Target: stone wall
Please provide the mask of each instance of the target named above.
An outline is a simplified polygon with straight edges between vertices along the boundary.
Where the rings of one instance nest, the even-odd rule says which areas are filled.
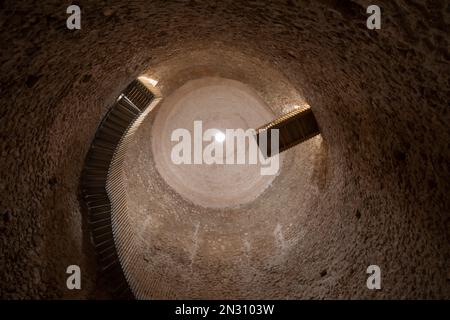
[[[282,215],[295,224],[288,230],[286,226],[266,225],[267,231],[279,236],[281,232],[300,239],[285,252],[263,253],[254,248],[240,289],[201,282],[193,284],[193,292],[203,297],[209,288],[212,296],[316,298],[449,298],[449,166],[449,97],[448,4],[444,1],[376,1],[382,7],[382,30],[370,31],[365,26],[367,1],[195,1],[77,1],[82,9],[82,29],[74,31],[65,28],[67,2],[49,0],[44,2],[4,1],[0,2],[1,42],[0,191],[0,297],[6,298],[101,298],[107,295],[97,284],[96,267],[85,218],[81,213],[78,191],[80,173],[87,150],[102,116],[127,84],[139,75],[172,58],[201,48],[220,47],[257,58],[278,70],[313,109],[323,135],[310,143],[321,149],[311,158],[310,180],[278,177],[270,191],[281,197],[311,191],[313,196],[298,203],[288,201]],[[365,289],[365,267],[377,263],[383,271],[383,290],[375,292]],[[66,266],[76,263],[82,267],[83,287],[82,291],[70,291],[65,288]],[[213,274],[220,265],[207,260],[198,267],[206,275]],[[292,172],[302,167],[299,158],[289,163]],[[305,151],[304,158],[310,151],[307,144],[289,152]],[[260,204],[256,202],[248,209],[257,212]],[[255,263],[260,269],[255,274],[249,271]],[[191,291],[183,289],[178,296],[189,296]],[[278,209],[279,202],[265,204]],[[181,270],[177,277],[187,277]]]

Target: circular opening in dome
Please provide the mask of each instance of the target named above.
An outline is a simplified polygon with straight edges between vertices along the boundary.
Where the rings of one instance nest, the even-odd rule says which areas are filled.
[[[219,142],[220,143],[224,142],[225,140],[225,134],[223,132],[219,131],[215,134],[215,141]]]
[[[199,206],[217,208],[232,207],[253,201],[269,186],[280,170],[269,176],[261,173],[272,164],[262,162],[259,156],[255,164],[252,149],[254,142],[249,132],[272,120],[276,116],[252,88],[238,81],[222,78],[206,77],[189,81],[175,91],[163,101],[154,121],[152,132],[152,150],[157,170],[170,187],[185,199]],[[236,133],[240,130],[246,133],[245,140],[229,139],[229,132]],[[245,144],[244,148],[238,148],[241,142]],[[237,159],[245,159],[243,163]]]

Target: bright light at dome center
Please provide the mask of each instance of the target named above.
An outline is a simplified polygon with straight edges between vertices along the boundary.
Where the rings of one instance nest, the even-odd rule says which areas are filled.
[[[225,134],[222,132],[220,131],[216,133],[215,136],[215,140],[220,143],[224,141],[225,139]]]

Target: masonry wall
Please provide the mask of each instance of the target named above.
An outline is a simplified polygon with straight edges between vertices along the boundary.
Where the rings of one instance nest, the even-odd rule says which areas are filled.
[[[448,4],[444,1],[377,1],[382,8],[382,30],[370,32],[365,26],[367,1],[223,1],[216,3],[201,1],[136,1],[126,4],[121,1],[79,1],[82,11],[82,30],[72,31],[65,28],[67,3],[55,0],[37,4],[6,0],[0,4],[1,40],[0,178],[0,297],[5,298],[99,298],[108,296],[97,283],[95,258],[78,197],[79,178],[85,155],[101,118],[127,84],[138,75],[177,55],[201,48],[216,47],[243,53],[269,63],[283,75],[312,108],[321,129],[324,148],[316,159],[319,163],[314,175],[319,183],[315,193],[294,230],[304,232],[306,241],[299,241],[288,258],[272,272],[271,283],[255,282],[255,293],[265,297],[322,298],[449,298],[449,153],[448,75],[449,71],[448,32]],[[383,290],[376,292],[365,289],[365,268],[370,264],[379,264],[383,271]],[[76,263],[82,267],[83,287],[82,291],[68,291],[65,286],[66,266]],[[280,195],[313,188],[312,181],[298,180],[273,185],[273,192]],[[295,202],[286,206],[286,214],[295,213]],[[233,294],[214,289],[217,296]],[[274,291],[261,292],[272,283]]]

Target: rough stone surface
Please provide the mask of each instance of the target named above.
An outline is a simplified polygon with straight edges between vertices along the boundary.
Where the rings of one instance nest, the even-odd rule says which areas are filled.
[[[295,170],[303,159],[312,166],[302,179],[280,175],[270,190],[274,195],[258,198],[248,212],[265,212],[268,220],[240,223],[255,235],[266,232],[261,242],[255,240],[247,260],[237,262],[242,255],[233,256],[237,246],[218,248],[223,260],[210,260],[214,250],[206,251],[206,215],[186,214],[186,227],[178,240],[169,223],[165,223],[159,233],[167,259],[154,264],[156,278],[160,273],[168,280],[170,292],[164,287],[155,286],[154,296],[310,298],[450,298],[448,274],[450,250],[449,241],[449,107],[448,4],[444,1],[377,1],[382,8],[382,30],[369,32],[365,26],[367,1],[222,1],[217,3],[202,1],[82,1],[82,30],[72,31],[65,29],[67,3],[54,0],[41,2],[1,1],[0,6],[1,41],[0,186],[0,297],[5,298],[101,298],[106,294],[97,284],[95,262],[86,223],[77,197],[80,173],[89,144],[104,113],[130,81],[140,74],[176,56],[203,48],[222,48],[256,58],[271,65],[281,73],[313,109],[323,135],[289,152],[297,156],[283,171]],[[199,245],[191,268],[202,276],[193,277],[184,267],[191,256],[184,250],[197,222],[204,242]],[[83,274],[83,291],[70,291],[65,288],[66,266],[80,264]],[[383,274],[381,291],[367,291],[365,270],[370,263],[380,265]],[[169,192],[157,195],[170,214],[184,218]],[[213,225],[227,224],[227,215],[214,214]],[[233,233],[226,233],[222,239],[234,241]],[[177,283],[191,284],[173,291]],[[277,195],[286,201],[270,201]],[[151,261],[155,246],[146,259]],[[244,73],[239,79],[246,84]]]

